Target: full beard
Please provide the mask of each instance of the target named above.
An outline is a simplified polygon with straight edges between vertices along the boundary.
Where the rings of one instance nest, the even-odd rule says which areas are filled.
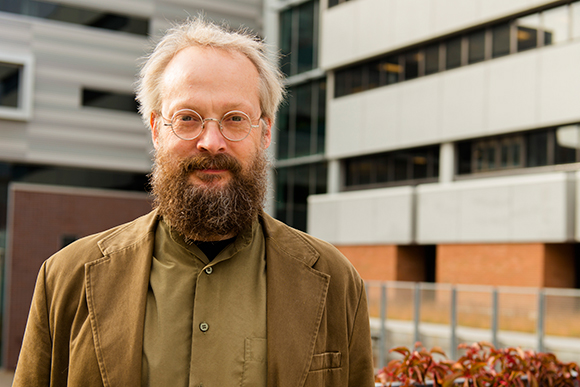
[[[150,178],[155,207],[168,225],[183,236],[186,241],[214,241],[237,235],[252,224],[262,210],[267,186],[267,169],[269,164],[265,151],[261,148],[246,171],[232,155],[220,154],[213,156],[205,154],[179,159],[171,156],[162,148],[156,153],[154,166]],[[190,181],[191,174],[201,169],[227,170],[231,173],[230,181],[224,184],[215,184],[223,176],[196,174],[204,184],[195,184]]]

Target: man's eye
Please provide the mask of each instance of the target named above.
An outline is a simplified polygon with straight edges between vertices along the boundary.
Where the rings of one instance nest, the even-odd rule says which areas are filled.
[[[183,122],[199,122],[200,120],[199,118],[194,115],[180,115],[176,117],[176,121]]]

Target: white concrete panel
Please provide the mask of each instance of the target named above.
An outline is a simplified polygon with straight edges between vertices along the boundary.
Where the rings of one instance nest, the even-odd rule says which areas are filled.
[[[540,65],[541,71],[539,101],[540,125],[547,125],[571,122],[580,121],[580,73],[579,69],[580,59],[580,42],[576,41],[569,44],[564,44],[542,49],[540,53]]]
[[[434,31],[458,30],[462,29],[471,24],[478,21],[478,17],[480,13],[481,0],[433,0],[435,17],[434,26]]]
[[[407,244],[412,242],[413,196],[413,187],[398,187],[394,188],[310,196],[308,201],[309,207],[308,232],[332,243],[341,244]]]
[[[347,198],[338,202],[337,209],[339,216],[339,220],[337,236],[338,240],[347,245],[358,244],[371,244],[373,241],[374,224],[373,213],[374,215],[373,201],[366,198],[364,199],[351,195]]]
[[[434,2],[431,0],[394,0],[395,4],[395,23],[396,31],[395,38],[391,45],[398,46],[402,46],[414,41],[420,41],[433,32],[434,20]],[[382,0],[374,0],[375,2]]]
[[[402,88],[397,86],[375,89],[364,94],[363,103],[366,108],[365,115],[366,126],[358,129],[362,136],[361,150],[363,149],[367,152],[377,152],[387,148],[395,146],[400,143],[401,131],[400,90]]]
[[[448,140],[479,135],[485,131],[487,117],[486,113],[487,97],[486,99],[487,91],[488,67],[484,65],[474,65],[448,71],[442,79],[441,97],[442,103],[441,116],[442,114],[442,126],[441,131],[442,137]]]
[[[539,240],[557,242],[564,242],[573,236],[568,234],[567,221],[568,216],[574,216],[567,205],[567,184],[566,176],[562,174],[556,174],[551,176],[545,176],[543,181],[532,181],[512,186],[513,208],[513,214],[511,228],[512,239],[520,241],[535,241]]]
[[[496,59],[489,62],[488,119],[489,131],[493,133],[504,132],[514,129],[525,129],[532,128],[538,121],[538,98],[539,71],[538,67],[539,59],[539,50],[533,50],[529,52],[520,53],[503,58]]]
[[[434,184],[417,187],[417,243],[472,243],[489,242],[493,243],[544,242],[563,242],[572,240],[571,217],[574,213],[573,207],[566,198],[570,195],[568,179],[565,173],[557,172],[548,174],[505,177],[456,182],[451,184]]]
[[[437,142],[440,137],[440,124],[441,110],[439,105],[440,99],[440,77],[426,77],[423,79],[419,79],[408,81],[401,89],[401,97],[399,103],[399,108],[401,113],[400,126],[400,141],[401,145],[410,144],[416,144]]]
[[[417,206],[416,241],[421,244],[425,244],[450,243],[458,240],[460,233],[460,207],[458,206],[460,194],[453,184],[427,184],[417,186]]]
[[[358,152],[362,147],[362,139],[364,136],[366,118],[365,117],[364,98],[359,94],[355,94],[337,99],[333,99],[329,104],[326,125],[326,152],[331,158],[333,154],[350,154]]]
[[[396,19],[395,16],[396,7],[394,1],[383,0],[379,1],[361,1],[359,7],[359,34],[360,38],[354,47],[356,51],[356,56],[363,56],[372,53],[381,53],[385,42],[393,41],[397,33]]]
[[[339,63],[354,57],[355,51],[355,42],[359,41],[358,30],[357,32],[359,9],[359,5],[351,1],[336,7],[333,7],[324,12],[321,20],[320,39],[320,61],[321,67],[331,66],[332,64]]]
[[[323,12],[322,16],[323,32],[321,42],[321,67],[327,69],[332,69],[348,63],[391,51],[426,40],[506,17],[535,7],[556,2],[552,0],[417,0],[359,0],[344,3]]]
[[[491,241],[495,239],[504,238],[507,240],[511,240],[509,221],[511,217],[510,192],[509,185],[503,185],[488,187],[484,186],[474,187],[464,187],[460,194],[458,204],[460,213],[459,226],[459,237],[461,241]]]

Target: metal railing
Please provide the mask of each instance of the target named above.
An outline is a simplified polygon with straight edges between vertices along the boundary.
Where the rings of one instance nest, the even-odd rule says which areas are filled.
[[[388,362],[390,348],[401,346],[413,347],[416,341],[428,348],[437,346],[443,349],[452,360],[459,357],[457,346],[461,343],[471,343],[479,341],[489,341],[496,347],[519,347],[554,353],[563,361],[576,361],[580,356],[580,289],[498,287],[484,286],[402,282],[378,282],[368,281],[366,287],[370,314],[376,365],[381,368]]]

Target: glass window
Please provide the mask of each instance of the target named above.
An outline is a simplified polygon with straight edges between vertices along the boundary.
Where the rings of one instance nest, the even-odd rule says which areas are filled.
[[[0,107],[18,108],[22,85],[22,71],[24,66],[21,64],[10,63],[4,62],[0,62]]]
[[[0,50],[0,118],[5,118],[19,120],[26,120],[31,117],[32,109],[32,89],[33,67],[34,61],[32,55],[25,55],[15,54],[5,50]]]
[[[439,43],[433,44],[426,47],[424,51],[425,51],[425,75],[428,75],[436,73],[439,71]]]
[[[384,80],[383,82],[382,79],[385,75],[383,69],[383,64],[381,60],[378,60],[371,62],[367,65],[368,69],[368,73],[367,88],[372,89],[384,84]]]
[[[472,172],[472,141],[461,141],[463,142],[458,142],[456,146],[458,163],[457,164],[457,174],[467,174]]]
[[[293,29],[292,23],[293,17],[292,19],[293,9],[288,9],[280,13],[280,41],[279,45],[280,47],[281,61],[280,66],[283,73],[287,75],[291,75],[292,52],[292,33]]]
[[[555,164],[573,163],[578,161],[577,155],[580,148],[580,123],[575,125],[569,125],[556,128],[555,133],[556,137],[555,146]]]
[[[569,23],[568,4],[563,6],[557,7],[543,12],[542,16],[543,22],[544,41],[544,45],[557,44],[569,40]]]
[[[314,83],[314,86],[317,90],[314,91],[318,93],[317,125],[316,153],[323,154],[325,150],[325,132],[326,110],[326,80],[324,79]]]
[[[384,68],[386,72],[386,84],[388,85],[393,84],[399,82],[403,69],[399,62],[399,56],[391,56],[385,59]]]
[[[517,51],[519,52],[535,48],[538,46],[538,32],[541,28],[540,19],[540,14],[536,13],[516,20],[517,32]]]
[[[433,178],[437,178],[439,171],[439,146],[426,147],[382,153],[378,154],[347,159],[344,160],[345,180],[345,185],[347,189],[366,189],[370,186],[374,187],[378,187],[399,182],[405,184],[406,181],[412,181]]]
[[[101,108],[138,113],[138,105],[133,94],[129,94],[113,92],[102,91],[91,89],[83,89],[82,98],[82,105],[84,106]]]
[[[326,94],[326,79],[320,79],[293,86],[288,88],[287,102],[281,106],[278,119],[277,159],[284,159],[324,153]]]
[[[480,30],[468,35],[468,63],[470,64],[480,62],[485,59],[485,30]]]
[[[148,35],[149,20],[144,18],[85,8],[60,4],[47,1],[27,0],[14,1],[0,1],[0,11],[17,13],[40,18],[83,25],[98,28],[126,32],[141,35]]]
[[[276,122],[278,129],[277,150],[277,159],[287,159],[290,154],[290,117],[289,102],[281,104],[277,118]],[[289,90],[287,97],[289,101],[292,97],[291,90]]]
[[[312,112],[312,88],[310,82],[293,88],[296,97],[294,101],[296,108],[296,114],[295,118],[296,122],[295,143],[295,151],[294,158],[311,154],[311,143],[312,121],[313,117]]]
[[[457,37],[452,39],[451,39],[446,42],[446,68],[447,70],[459,67],[461,66],[461,55],[462,37]]]
[[[510,54],[510,25],[507,23],[492,27],[492,58],[496,58]]]
[[[335,71],[335,91],[334,89],[335,98],[350,94],[350,69],[339,70]]]
[[[570,5],[571,16],[572,30],[572,38],[575,39],[579,39],[580,37],[580,2],[575,2],[571,4]]]
[[[306,231],[307,221],[307,199],[309,195],[316,194],[323,194],[327,192],[327,186],[326,182],[327,174],[327,167],[326,163],[315,163],[289,167],[278,168],[276,175],[276,218],[295,228]]]
[[[408,53],[404,56],[405,60],[404,77],[405,80],[410,80],[419,77],[419,69],[420,53],[416,50]]]
[[[548,136],[547,131],[536,131],[528,135],[526,147],[527,153],[527,158],[526,163],[527,167],[532,167],[548,165]]]
[[[297,7],[298,13],[298,65],[297,72],[299,73],[313,69],[315,67],[314,58],[314,22],[315,18],[314,11],[314,2],[310,1],[301,5],[302,6]]]

